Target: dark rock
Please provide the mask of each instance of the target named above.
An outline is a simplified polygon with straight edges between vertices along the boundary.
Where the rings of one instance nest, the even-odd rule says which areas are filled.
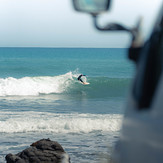
[[[60,144],[54,141],[52,141],[49,139],[42,139],[32,144],[31,145],[30,147],[15,155],[11,154],[6,155],[6,159],[7,163],[70,163],[70,159],[68,155],[64,150]]]

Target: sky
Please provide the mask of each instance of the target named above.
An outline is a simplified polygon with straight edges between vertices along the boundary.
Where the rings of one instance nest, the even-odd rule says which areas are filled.
[[[0,47],[88,47],[111,48],[121,48],[128,47],[130,42],[131,38],[129,34],[125,32],[104,32],[98,31],[94,28],[93,24],[93,20],[90,15],[83,13],[76,12],[73,8],[71,0],[0,0]],[[101,26],[106,24],[110,22],[117,22],[122,24],[128,27],[133,27],[141,15],[143,17],[143,21],[142,32],[145,39],[147,39],[154,23],[158,10],[162,4],[162,0],[112,0],[110,10],[99,17],[99,23]]]

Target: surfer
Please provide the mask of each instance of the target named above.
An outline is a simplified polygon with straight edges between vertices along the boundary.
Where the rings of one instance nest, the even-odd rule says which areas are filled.
[[[85,84],[85,82],[82,82],[84,81],[80,78],[83,76],[87,76],[82,74],[80,75],[79,76],[77,79],[78,80],[82,83]]]

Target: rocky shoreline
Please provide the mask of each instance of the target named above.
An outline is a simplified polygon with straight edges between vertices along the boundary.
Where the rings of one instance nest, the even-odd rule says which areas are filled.
[[[6,155],[6,162],[9,163],[70,163],[70,159],[69,155],[65,152],[63,148],[58,142],[52,141],[49,139],[42,139],[38,141],[31,144],[29,148],[27,148],[21,152],[15,155],[10,153],[11,154]]]

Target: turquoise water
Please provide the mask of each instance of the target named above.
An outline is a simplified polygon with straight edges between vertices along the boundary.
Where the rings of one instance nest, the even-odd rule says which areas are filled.
[[[92,77],[96,77],[125,78],[130,78],[133,71],[128,63],[126,53],[126,49],[89,49],[75,48],[77,49],[69,48],[65,48],[61,49],[59,48],[53,49],[55,48],[0,48],[0,59],[1,63],[0,68],[1,70],[0,75],[2,78],[11,77],[19,78],[27,76],[54,76],[64,74],[68,72],[78,70]]]
[[[49,138],[59,142],[64,148],[71,158],[71,162],[96,162],[101,159],[97,153],[101,150],[101,155],[108,154],[108,145],[112,147],[118,136],[120,131],[126,97],[134,72],[134,66],[127,60],[126,49],[118,49],[62,48],[0,48],[0,110],[0,132],[1,136],[0,145],[0,162],[4,162],[4,156],[9,153],[17,153],[27,147],[33,142],[42,138]],[[83,80],[89,82],[89,85],[83,85],[76,79],[81,73],[87,75]]]

